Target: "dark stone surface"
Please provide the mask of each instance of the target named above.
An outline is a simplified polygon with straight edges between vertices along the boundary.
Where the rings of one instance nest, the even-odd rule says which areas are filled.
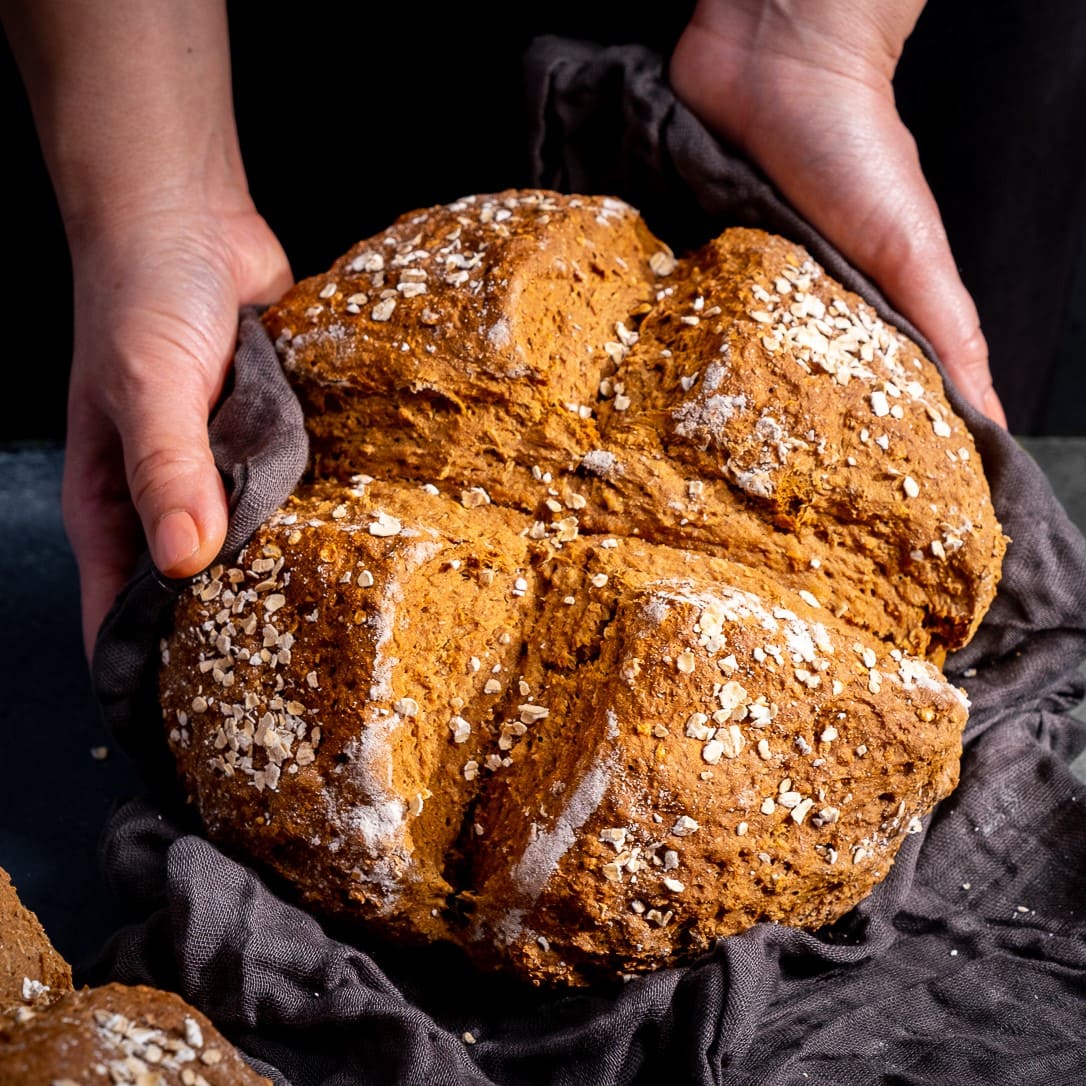
[[[0,764],[0,866],[8,871],[24,903],[36,913],[60,952],[79,970],[125,920],[97,871],[96,850],[99,834],[113,805],[142,791],[137,775],[125,757],[108,742],[91,693],[80,641],[76,568],[61,523],[59,503],[62,451],[56,445],[0,445],[0,503],[9,512],[8,543],[0,552],[0,652],[9,689],[0,706],[0,732],[7,746]],[[1029,438],[1021,442],[1045,470],[1073,519],[1086,531],[1086,438]],[[97,761],[90,750],[106,745],[109,757]],[[1086,753],[1076,763],[1086,781]]]
[[[120,923],[116,907],[98,873],[96,850],[99,833],[114,802],[139,790],[133,769],[108,740],[93,700],[80,638],[78,584],[75,565],[61,524],[59,504],[61,452],[53,446],[30,446],[0,450],[0,505],[8,515],[7,541],[0,554],[0,649],[7,689],[0,706],[0,732],[6,751],[0,762],[0,865],[7,870],[25,905],[35,911],[57,948],[77,968]],[[103,761],[93,758],[91,749],[105,745],[109,753]]]
[[[1072,520],[1086,535],[1086,438],[1074,437],[1032,437],[1020,439],[1020,443],[1034,458],[1046,474]],[[1086,751],[1071,764],[1079,777],[1086,781]],[[1073,714],[1086,721],[1086,702],[1082,702]],[[1080,669],[1086,676],[1086,660]]]
[[[1069,437],[1047,436],[1043,437],[1024,437],[1019,439],[1020,443],[1032,456],[1046,474],[1072,520],[1086,534],[1086,437]],[[1086,357],[1081,362],[1086,369]]]

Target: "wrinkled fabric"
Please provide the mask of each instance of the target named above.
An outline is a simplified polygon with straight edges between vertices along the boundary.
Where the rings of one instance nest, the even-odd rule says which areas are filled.
[[[183,583],[165,581],[148,565],[119,598],[100,637],[93,668],[98,696],[118,740],[137,756],[155,787],[117,811],[103,837],[100,856],[113,886],[141,919],[116,934],[94,969],[95,978],[170,987],[203,1009],[276,1084],[353,1086],[371,1083],[607,1086],[672,1083],[784,1086],[794,1084],[1071,1084],[1086,1079],[1086,788],[1067,767],[1086,741],[1086,729],[1068,714],[1084,693],[1076,668],[1086,654],[1086,547],[1037,466],[1009,435],[978,414],[951,387],[949,396],[975,436],[1010,545],[998,596],[971,644],[948,661],[947,672],[972,698],[960,785],[904,844],[886,880],[846,917],[815,934],[768,923],[723,941],[712,956],[694,966],[660,971],[612,988],[550,993],[476,971],[453,948],[395,949],[324,927],[253,870],[209,844],[167,780],[169,770],[154,687],[162,626]],[[559,190],[617,194],[639,208],[653,229],[679,250],[703,242],[731,224],[760,226],[801,242],[829,271],[932,353],[929,344],[747,164],[712,137],[670,94],[659,55],[637,46],[609,48],[545,37],[530,49],[525,66],[536,182]],[[231,493],[230,555],[291,491],[305,466],[303,418],[254,313],[243,315],[234,388],[211,423],[215,452]]]

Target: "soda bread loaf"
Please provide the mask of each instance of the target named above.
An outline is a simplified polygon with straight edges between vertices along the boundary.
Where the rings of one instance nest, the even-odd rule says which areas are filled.
[[[143,1086],[271,1086],[267,1079],[253,1071],[234,1048],[204,1015],[173,993],[148,987],[116,984],[73,990],[71,966],[54,948],[36,916],[21,903],[7,873],[0,868],[0,1086],[74,1086],[80,1084],[134,1083]]]
[[[928,359],[793,244],[758,231],[734,228],[681,261],[618,199],[514,190],[411,213],[290,292],[263,317],[305,408],[313,455],[308,478],[230,564],[206,571],[180,599],[164,648],[159,686],[167,734],[184,785],[212,838],[277,875],[313,911],[399,939],[454,941],[479,961],[540,983],[582,983],[686,961],[761,920],[815,928],[840,917],[884,877],[903,838],[956,783],[967,700],[938,670],[945,653],[966,643],[995,595],[1005,543],[974,446]]]

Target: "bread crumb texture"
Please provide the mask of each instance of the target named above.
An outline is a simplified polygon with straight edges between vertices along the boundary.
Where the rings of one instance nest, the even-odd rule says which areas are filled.
[[[182,597],[162,648],[161,699],[169,745],[210,837],[275,874],[315,913],[394,940],[455,942],[480,963],[540,983],[584,984],[696,959],[723,937],[769,920],[814,929],[840,918],[885,876],[903,839],[956,783],[968,700],[939,671],[946,653],[968,642],[995,595],[1005,543],[971,436],[947,402],[939,374],[915,345],[827,275],[800,246],[758,230],[735,228],[678,260],[630,206],[614,198],[518,189],[412,212],[287,293],[263,318],[305,409],[312,453],[308,477],[231,564],[207,570]]]

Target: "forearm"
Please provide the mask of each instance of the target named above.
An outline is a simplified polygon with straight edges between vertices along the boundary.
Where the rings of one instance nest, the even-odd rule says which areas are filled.
[[[156,207],[196,202],[228,208],[246,189],[233,116],[227,24],[222,0],[0,0],[0,15],[27,89],[43,152],[70,238],[87,229],[97,231],[119,216],[152,212]]]

